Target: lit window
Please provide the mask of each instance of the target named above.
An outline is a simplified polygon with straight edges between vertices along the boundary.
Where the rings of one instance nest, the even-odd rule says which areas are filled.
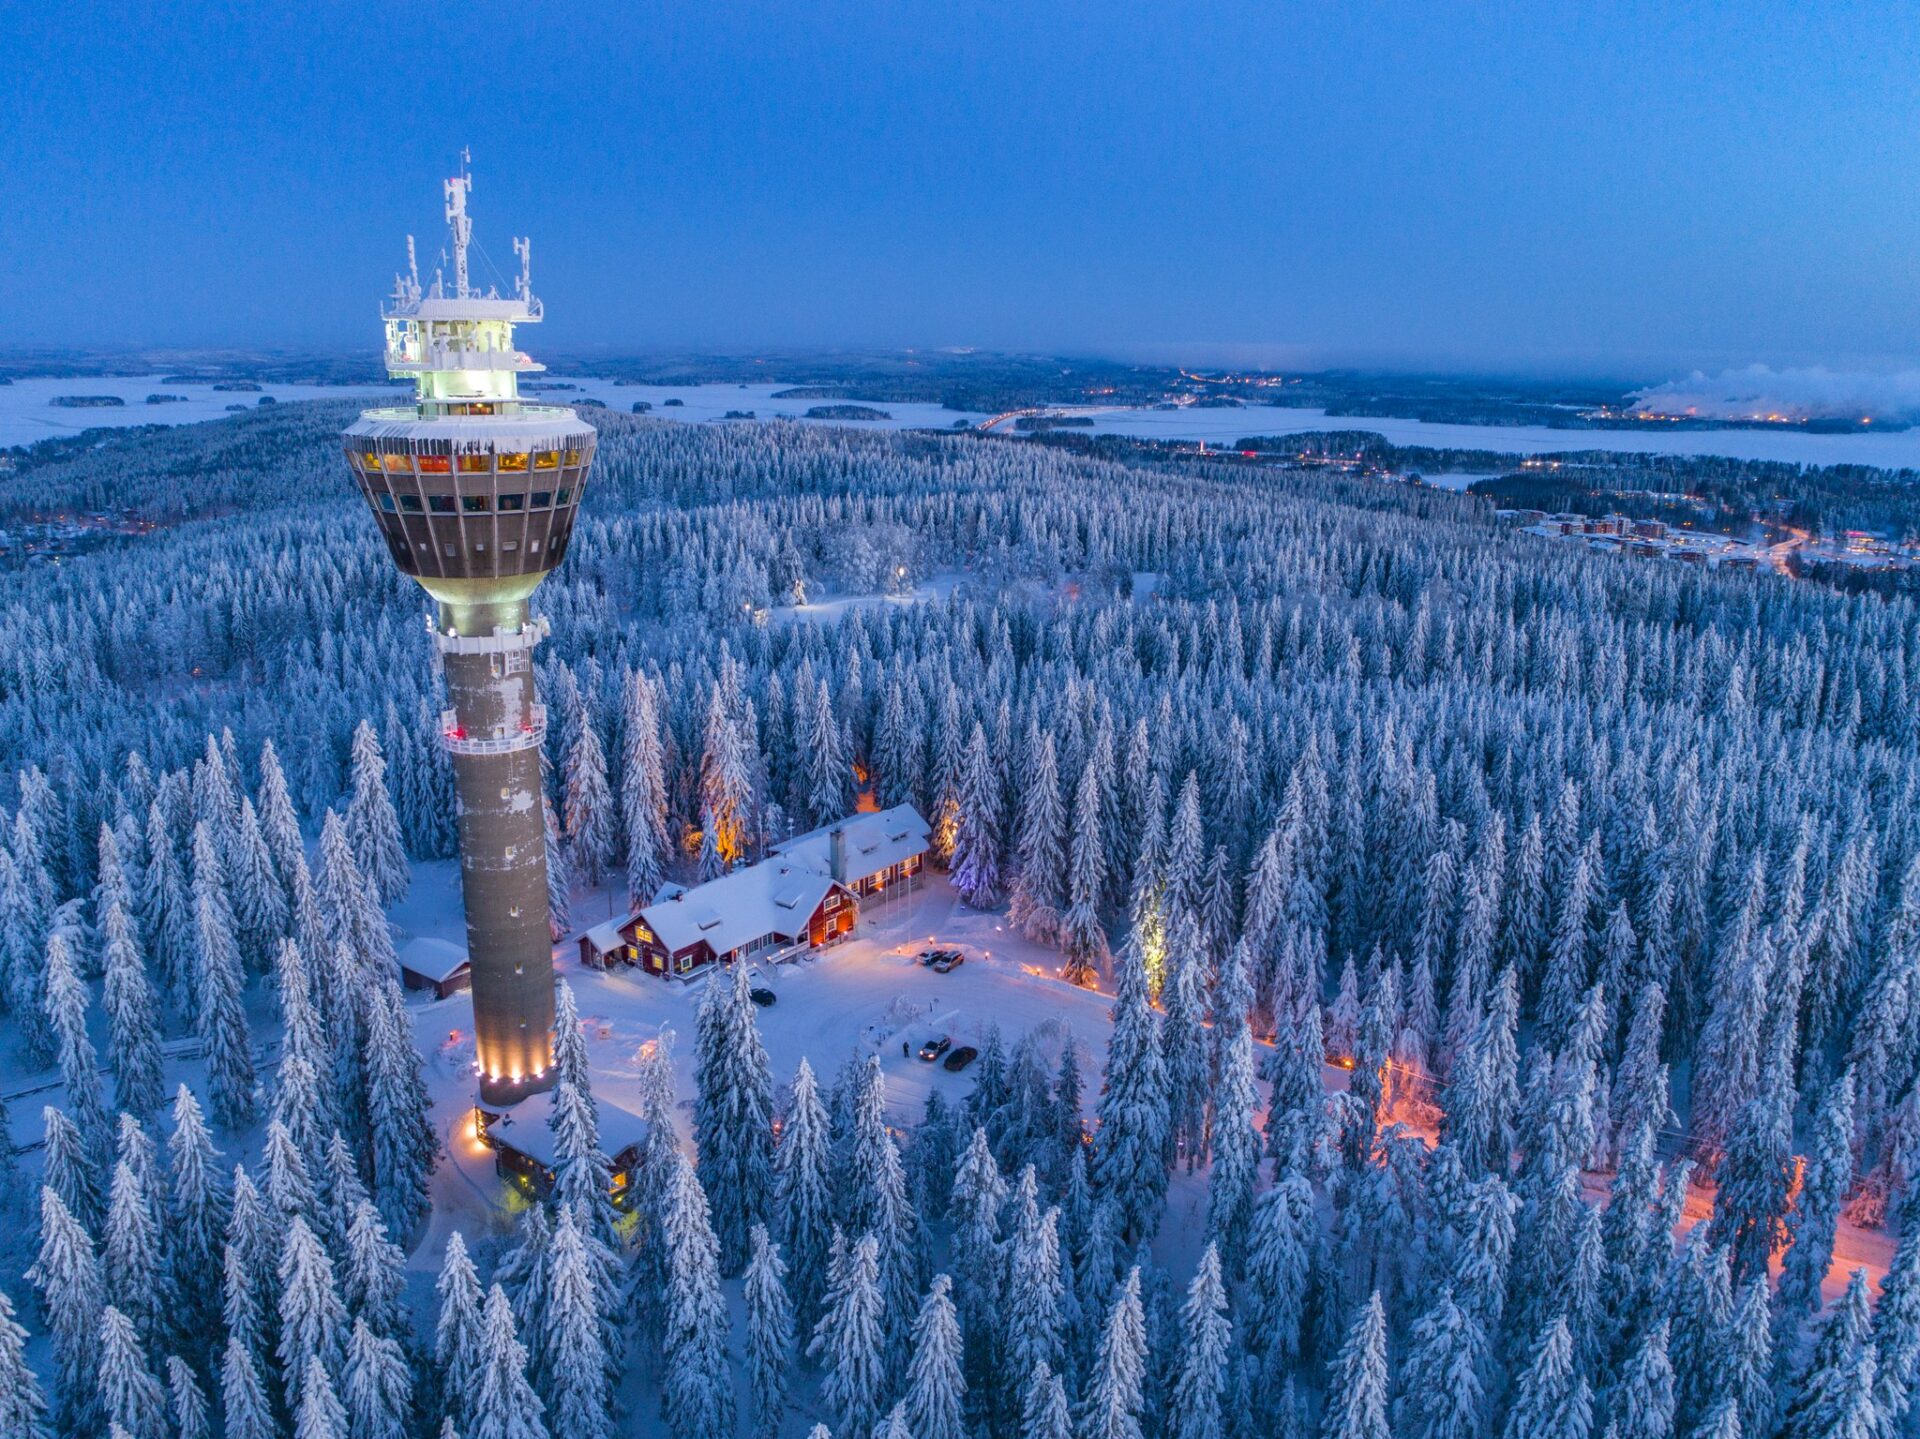
[[[450,472],[451,465],[449,457],[442,455],[422,455],[417,458],[418,468],[422,473],[443,474]]]
[[[519,512],[525,508],[525,495],[520,493],[506,493],[498,496],[498,509],[503,512]]]
[[[461,496],[461,509],[467,513],[485,513],[488,509],[488,496],[481,494],[469,494]]]
[[[571,448],[565,452],[565,463],[569,466],[577,466],[582,463],[583,450]]]
[[[524,452],[504,453],[497,456],[498,469],[502,471],[521,472],[528,470],[528,455]]]
[[[410,457],[403,454],[387,454],[382,457],[382,464],[384,469],[389,472],[407,473],[411,471]]]
[[[559,456],[557,452],[535,452],[533,459],[534,469],[552,469],[557,468]]]
[[[365,469],[372,470],[378,470],[381,466],[380,456],[373,452],[364,452],[361,457]]]
[[[486,473],[490,470],[489,456],[482,454],[467,454],[458,457],[458,468],[461,473]]]

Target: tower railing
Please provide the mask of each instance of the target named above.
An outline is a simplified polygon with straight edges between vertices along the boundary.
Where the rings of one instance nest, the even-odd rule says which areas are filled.
[[[458,755],[504,755],[535,747],[544,742],[547,726],[547,713],[544,704],[534,703],[529,708],[528,718],[518,731],[499,736],[479,737],[469,736],[459,723],[456,712],[450,708],[441,712],[442,741],[450,753]]]

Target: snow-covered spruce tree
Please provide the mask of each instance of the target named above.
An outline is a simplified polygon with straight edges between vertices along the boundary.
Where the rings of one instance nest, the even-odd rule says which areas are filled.
[[[375,983],[366,997],[367,1019],[365,1067],[368,1100],[367,1117],[372,1144],[373,1198],[389,1230],[396,1235],[409,1235],[429,1211],[428,1182],[440,1150],[430,1116],[430,1100],[423,1081],[421,1055],[412,1038],[412,1024],[394,974],[388,973]]]
[[[147,1193],[131,1166],[124,1158],[114,1168],[101,1252],[105,1298],[133,1324],[140,1346],[153,1349],[160,1334],[160,1327],[172,1308],[167,1291],[171,1277],[163,1265],[158,1220]]]
[[[195,912],[198,943],[195,1024],[207,1054],[208,1087],[216,1121],[228,1131],[241,1129],[252,1122],[256,1111],[254,1071],[244,1005],[244,979],[239,951],[233,935],[233,921],[210,836],[203,824],[195,829]]]
[[[39,1292],[52,1343],[57,1404],[56,1429],[65,1434],[83,1434],[97,1430],[98,1403],[95,1383],[98,1353],[95,1339],[105,1292],[94,1246],[90,1237],[51,1187],[41,1189],[40,1245],[37,1260],[26,1276]]]
[[[1667,1351],[1669,1329],[1665,1321],[1654,1324],[1627,1357],[1608,1403],[1611,1429],[1622,1439],[1672,1439],[1674,1432],[1674,1378]]]
[[[355,1204],[345,1235],[345,1257],[341,1273],[341,1285],[346,1309],[356,1322],[365,1322],[376,1336],[398,1340],[411,1338],[406,1327],[408,1317],[404,1302],[405,1254],[389,1240],[375,1208],[363,1199]]]
[[[665,1344],[675,1360],[667,1367],[662,1390],[663,1413],[670,1430],[680,1439],[695,1439],[731,1432],[735,1418],[732,1382],[726,1361],[728,1323],[719,1281],[719,1246],[709,1222],[707,1201],[692,1164],[679,1154],[663,1222],[669,1257]]]
[[[776,1439],[783,1425],[789,1401],[790,1371],[794,1362],[794,1317],[786,1286],[787,1270],[778,1245],[769,1238],[765,1225],[755,1223],[750,1234],[751,1253],[743,1288],[747,1320],[747,1362],[752,1410],[752,1433],[759,1439]]]
[[[1485,1365],[1488,1357],[1486,1339],[1473,1318],[1455,1303],[1451,1285],[1443,1285],[1436,1301],[1412,1327],[1395,1418],[1396,1431],[1407,1439],[1470,1439],[1482,1431]]]
[[[564,786],[564,828],[573,872],[590,886],[597,886],[613,862],[615,840],[613,800],[608,781],[603,751],[592,723],[583,724],[566,759]]]
[[[13,1306],[4,1291],[0,1291],[0,1432],[18,1439],[52,1439],[46,1424],[46,1404],[38,1378],[26,1360],[27,1331],[15,1321]]]
[[[602,1321],[605,1300],[602,1294],[603,1276],[589,1248],[589,1241],[568,1206],[559,1205],[547,1265],[547,1294],[542,1313],[529,1317],[542,1328],[547,1420],[552,1439],[595,1439],[606,1432],[611,1417],[610,1368]]]
[[[724,1272],[737,1272],[745,1261],[751,1224],[764,1219],[772,1177],[772,1082],[765,1051],[760,1039],[745,965],[736,964],[730,973],[713,977],[700,1009],[696,1041],[694,1130],[702,1186],[712,1207],[714,1231],[719,1238]]]
[[[100,1407],[106,1418],[132,1435],[162,1434],[167,1421],[165,1389],[150,1370],[133,1322],[110,1303],[100,1311],[96,1340],[98,1357],[97,1379]]]
[[[264,1374],[272,1365],[278,1305],[277,1265],[282,1227],[242,1166],[236,1166],[232,1191],[232,1209],[221,1253],[221,1317],[229,1337],[245,1344],[252,1359]]]
[[[906,1369],[904,1407],[909,1433],[916,1439],[968,1439],[964,1413],[966,1385],[962,1365],[963,1343],[950,1293],[951,1281],[945,1273],[934,1276],[912,1328],[912,1358]]]
[[[223,1428],[226,1439],[274,1439],[279,1431],[273,1416],[272,1407],[253,1356],[239,1336],[228,1339],[220,1369]]]
[[[473,1439],[549,1439],[543,1403],[526,1378],[527,1352],[516,1336],[513,1316],[506,1294],[497,1283],[489,1292],[481,1318],[478,1346],[476,1385],[465,1407],[471,1416],[463,1432]]]
[[[228,861],[227,877],[234,915],[244,955],[252,971],[263,972],[274,953],[279,939],[286,933],[290,915],[286,893],[274,868],[272,858],[251,801],[243,798],[233,836],[233,849]]]
[[[1898,1426],[1914,1407],[1916,1375],[1920,1375],[1920,1230],[1903,1231],[1881,1291],[1873,1316],[1873,1341],[1876,1349],[1878,1398],[1890,1422]]]
[[[1023,751],[1023,766],[1018,792],[1019,811],[1016,832],[1017,863],[1009,911],[1009,920],[1035,941],[1051,944],[1058,942],[1066,901],[1064,836],[1066,817],[1061,800],[1053,734],[1030,722]]]
[[[846,1171],[849,1183],[839,1206],[842,1220],[852,1232],[873,1234],[878,1245],[885,1331],[889,1351],[896,1351],[907,1335],[921,1278],[922,1246],[919,1217],[912,1207],[899,1149],[886,1122],[884,1078],[877,1056],[870,1056],[862,1068],[847,1134]]]
[[[997,1339],[1004,1329],[1002,1307],[1006,1273],[1000,1237],[1000,1214],[1008,1192],[983,1128],[976,1126],[957,1166],[950,1203],[952,1261],[958,1277],[957,1296],[959,1319],[965,1340],[966,1376],[975,1404],[983,1408],[991,1398],[1000,1368]]]
[[[347,838],[362,876],[371,885],[381,907],[391,906],[405,897],[409,886],[410,874],[401,840],[399,824],[388,790],[385,761],[376,732],[368,721],[362,718],[353,732],[350,761],[351,791],[344,818]]]
[[[1073,1432],[1066,1393],[1060,1378],[1043,1364],[1037,1364],[1025,1382],[1020,1419],[1019,1439],[1072,1439]]]
[[[1284,1170],[1275,1185],[1260,1196],[1254,1208],[1246,1267],[1245,1334],[1258,1392],[1263,1398],[1275,1397],[1300,1354],[1309,1284],[1318,1245],[1318,1224],[1310,1186],[1298,1170]]]
[[[628,685],[623,730],[623,760],[621,776],[621,806],[626,847],[626,882],[630,903],[636,908],[651,901],[665,877],[665,866],[672,852],[667,826],[666,782],[657,699],[652,680],[636,672]]]
[[[177,1355],[170,1355],[166,1361],[166,1378],[169,1408],[175,1436],[179,1439],[209,1439],[212,1433],[210,1409],[205,1393],[193,1368]]]
[[[1845,1073],[1829,1091],[1816,1114],[1802,1181],[1786,1227],[1792,1239],[1783,1264],[1776,1303],[1781,1314],[1795,1323],[1819,1308],[1820,1286],[1830,1268],[1840,1207],[1853,1177],[1853,1156],[1850,1148],[1854,1092],[1851,1072]]]
[[[1259,1101],[1254,1079],[1253,1036],[1243,1007],[1234,1006],[1227,1014],[1216,1011],[1214,1026],[1219,1058],[1213,1089],[1212,1165],[1209,1177],[1207,1232],[1227,1265],[1236,1272],[1241,1266],[1259,1178],[1261,1140],[1254,1124]],[[1244,956],[1233,967],[1239,973]]]
[[[663,1224],[678,1166],[678,1138],[674,1123],[675,1095],[672,1055],[675,1033],[664,1025],[655,1038],[640,1048],[636,1060],[640,1113],[647,1126],[647,1135],[635,1179],[632,1207],[641,1218],[631,1237],[631,1258],[627,1280],[627,1306],[639,1349],[651,1370],[658,1366],[664,1341],[670,1260]]]
[[[65,937],[56,931],[47,940],[45,999],[49,1024],[54,1034],[67,1107],[84,1144],[94,1156],[104,1156],[112,1140],[101,1096],[96,1053],[87,1029],[87,992],[78,974]]]
[[[32,1069],[42,1068],[53,1060],[56,1052],[51,1029],[47,1021],[44,994],[44,945],[48,916],[29,882],[21,875],[11,856],[0,845],[0,958],[6,981],[6,998],[11,1020],[19,1032],[21,1059]]]
[[[804,1056],[797,1065],[775,1161],[775,1188],[772,1214],[787,1261],[794,1320],[799,1333],[810,1334],[818,1319],[828,1245],[833,1225],[829,1122],[811,1066]]]
[[[845,1252],[838,1284],[831,1287],[826,1305],[807,1350],[823,1370],[820,1398],[834,1416],[836,1432],[846,1439],[870,1439],[890,1396],[884,1328],[884,1305],[880,1283],[879,1247],[874,1235],[863,1235]]]
[[[960,772],[950,868],[959,897],[974,909],[990,909],[999,903],[1003,889],[1000,862],[1000,786],[990,759],[984,727],[976,722],[966,746]]]
[[[1157,1227],[1167,1182],[1169,1135],[1168,1082],[1162,1057],[1160,1020],[1149,1004],[1143,957],[1132,948],[1121,956],[1103,1089],[1097,1104],[1098,1124],[1095,1137],[1093,1176],[1097,1190],[1115,1200],[1122,1223],[1122,1236],[1130,1242],[1151,1234]]]
[[[116,1101],[121,1110],[140,1116],[152,1115],[161,1103],[163,1088],[156,1003],[128,913],[117,899],[110,904],[102,927],[106,938],[103,999],[109,1026],[108,1061],[114,1075]]]
[[[357,1318],[349,1335],[340,1389],[351,1439],[406,1439],[410,1427],[413,1381],[405,1354],[397,1339],[380,1334],[363,1319]]]
[[[1164,1019],[1159,1029],[1167,1089],[1169,1159],[1182,1154],[1189,1173],[1206,1162],[1208,1096],[1211,1081],[1205,1007],[1207,957],[1198,918],[1190,911],[1174,910],[1169,921],[1168,979],[1162,991]]]
[[[544,839],[551,937],[556,943],[572,930],[571,897],[573,878],[561,840],[560,829],[553,806],[543,798]]]
[[[432,1349],[437,1403],[429,1412],[439,1412],[464,1432],[471,1429],[474,1399],[478,1391],[483,1351],[482,1313],[485,1301],[462,1235],[457,1230],[449,1237],[436,1285],[438,1312]]]
[[[1018,1409],[1021,1396],[1010,1376],[1029,1374],[1035,1363],[1046,1362],[1050,1367],[1064,1359],[1060,1349],[1065,1283],[1058,1234],[1059,1211],[1051,1208],[1041,1215],[1033,1195],[1033,1170],[1023,1169],[1019,1196],[1008,1207],[1013,1213],[1013,1231],[1006,1241],[1007,1265],[1001,1316],[1004,1328],[1004,1353],[1000,1361],[1007,1379],[1006,1410],[1010,1413]]]
[[[1079,1432],[1083,1439],[1141,1439],[1148,1357],[1139,1268],[1129,1271],[1108,1311],[1080,1415]]]
[[[1090,761],[1083,771],[1075,796],[1067,887],[1068,907],[1061,926],[1062,946],[1067,958],[1066,976],[1071,982],[1091,985],[1110,957],[1105,931],[1098,916],[1106,872],[1101,821],[1101,788],[1094,764]]]
[[[278,1360],[287,1380],[289,1406],[298,1411],[302,1390],[317,1360],[325,1374],[337,1373],[344,1359],[347,1319],[331,1261],[304,1220],[296,1216],[289,1221],[277,1273],[280,1286]]]
[[[1220,1439],[1227,1431],[1228,1418],[1225,1409],[1233,1335],[1217,1248],[1209,1242],[1190,1284],[1181,1316],[1182,1338],[1170,1409],[1171,1430],[1176,1439]]]
[[[293,1439],[350,1439],[347,1414],[340,1402],[328,1368],[318,1356],[310,1356],[299,1377],[297,1404],[293,1404]]]
[[[1591,1423],[1591,1398],[1589,1382],[1574,1368],[1573,1341],[1565,1320],[1555,1317],[1539,1335],[1524,1369],[1518,1374],[1502,1433],[1503,1439],[1586,1439]]]

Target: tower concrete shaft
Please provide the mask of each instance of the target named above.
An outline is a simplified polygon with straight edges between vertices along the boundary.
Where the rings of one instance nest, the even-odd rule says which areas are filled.
[[[470,225],[464,206],[472,183],[464,174],[447,182],[447,209],[456,260],[454,293],[438,278],[424,291],[411,264],[385,308],[388,372],[416,380],[415,404],[367,411],[344,435],[347,457],[396,566],[419,583],[435,603],[429,623],[449,703],[440,724],[454,773],[481,1102],[501,1108],[552,1085],[554,993],[541,759],[546,723],[535,692],[532,656],[547,627],[528,616],[528,598],[564,556],[593,454],[596,433],[569,408],[524,404],[517,392],[517,375],[544,368],[513,348],[513,326],[543,316],[530,287],[527,241],[514,242],[523,267],[512,299],[472,293],[465,264]]]

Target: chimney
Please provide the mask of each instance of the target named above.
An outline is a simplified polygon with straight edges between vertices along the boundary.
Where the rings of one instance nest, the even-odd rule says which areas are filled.
[[[829,833],[830,851],[830,872],[834,880],[844,885],[847,881],[847,866],[846,843],[844,831],[841,827],[836,827]]]

